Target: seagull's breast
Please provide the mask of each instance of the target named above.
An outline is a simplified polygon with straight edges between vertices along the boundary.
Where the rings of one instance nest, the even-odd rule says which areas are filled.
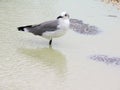
[[[70,24],[69,20],[68,19],[66,20],[59,20],[59,23],[58,28],[63,29],[68,29]]]
[[[42,37],[49,39],[53,38],[57,38],[63,36],[66,32],[68,30],[64,29],[66,30],[62,29],[58,29],[54,31],[47,31],[43,33]]]

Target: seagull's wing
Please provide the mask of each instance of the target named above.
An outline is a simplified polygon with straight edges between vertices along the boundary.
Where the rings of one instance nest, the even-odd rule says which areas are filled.
[[[55,31],[56,30],[58,25],[58,21],[56,20],[51,20],[53,21],[48,21],[37,25],[33,25],[30,27],[26,27],[27,30],[32,33],[36,35],[41,35],[45,32],[50,31]]]

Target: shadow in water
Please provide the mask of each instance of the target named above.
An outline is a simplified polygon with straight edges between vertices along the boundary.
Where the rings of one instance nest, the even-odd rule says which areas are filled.
[[[20,48],[19,51],[23,54],[31,57],[35,59],[39,64],[40,61],[43,65],[44,66],[49,68],[50,69],[54,70],[56,74],[61,75],[59,76],[63,76],[65,74],[66,70],[66,59],[64,55],[60,52],[59,51],[54,49],[50,47],[48,48],[44,48],[36,49],[24,48]]]
[[[70,19],[70,28],[77,32],[81,34],[91,35],[95,35],[100,33],[101,31],[98,27],[89,25],[90,24],[85,24],[82,20],[76,19]]]
[[[120,65],[120,57],[112,57],[105,55],[94,55],[89,58],[96,61],[107,63],[105,64],[109,64]]]

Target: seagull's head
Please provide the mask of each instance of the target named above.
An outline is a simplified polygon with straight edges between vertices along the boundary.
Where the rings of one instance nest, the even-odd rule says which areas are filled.
[[[70,17],[68,13],[64,12],[63,12],[60,14],[61,15],[56,18],[59,19],[69,19],[69,17]]]

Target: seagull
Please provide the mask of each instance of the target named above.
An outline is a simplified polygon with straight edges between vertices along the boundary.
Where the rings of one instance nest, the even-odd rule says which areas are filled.
[[[49,46],[53,45],[52,44],[52,40],[53,38],[57,38],[63,36],[70,27],[70,17],[68,13],[64,12],[62,12],[57,18],[56,20],[52,20],[41,23],[37,25],[30,25],[18,27],[18,31],[23,31],[33,33],[34,35],[38,35],[49,40]]]

